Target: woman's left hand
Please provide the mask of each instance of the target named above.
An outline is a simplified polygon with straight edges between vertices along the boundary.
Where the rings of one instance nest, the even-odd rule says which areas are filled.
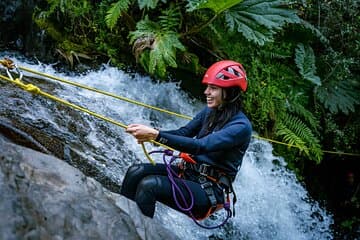
[[[128,133],[129,133],[135,137],[137,139],[138,143],[141,143],[149,141],[154,140],[156,139],[159,133],[159,131],[153,128],[149,127],[145,125],[139,124],[132,124],[128,125],[125,131]]]

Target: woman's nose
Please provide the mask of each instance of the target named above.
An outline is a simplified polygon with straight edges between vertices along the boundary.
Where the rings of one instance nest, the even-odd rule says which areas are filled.
[[[209,92],[209,87],[207,87],[204,92],[205,95],[211,94]]]

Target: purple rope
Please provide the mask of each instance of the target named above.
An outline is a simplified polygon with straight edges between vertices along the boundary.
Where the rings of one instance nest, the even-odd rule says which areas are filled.
[[[189,187],[182,178],[178,177],[176,172],[171,168],[171,164],[177,159],[174,155],[169,162],[168,164],[166,161],[166,156],[164,153],[163,158],[164,162],[166,166],[166,168],[168,175],[169,181],[171,182],[172,190],[172,194],[177,207],[183,211],[189,212],[193,208],[194,202],[194,198],[190,188]],[[185,187],[190,196],[190,203],[187,202],[183,193],[178,185],[175,180],[175,178],[179,180]],[[180,205],[179,199],[178,201],[177,193],[179,194],[184,205],[184,207]]]
[[[173,151],[169,150],[162,150],[160,151],[156,150],[149,152],[149,154],[156,153],[163,153],[163,160],[167,170],[168,178],[171,184],[172,188],[172,192],[173,198],[177,207],[181,210],[188,213],[194,222],[199,226],[206,229],[215,229],[223,226],[228,220],[232,214],[230,208],[230,203],[226,202],[224,203],[224,207],[227,213],[225,220],[221,223],[217,225],[211,226],[206,226],[200,223],[195,217],[191,211],[194,205],[194,197],[192,192],[190,188],[183,179],[179,177],[175,171],[171,168],[171,164],[179,157],[177,156],[173,156]],[[179,180],[183,186],[185,186],[186,190],[189,194],[190,198],[190,203],[186,201],[186,199],[183,193],[178,185],[175,180],[175,178]],[[177,194],[179,195],[182,202],[184,206],[180,204]],[[170,162],[167,162],[166,157],[171,156]]]

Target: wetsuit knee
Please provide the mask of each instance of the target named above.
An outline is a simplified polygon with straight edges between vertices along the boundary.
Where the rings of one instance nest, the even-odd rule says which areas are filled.
[[[127,177],[130,181],[131,183],[131,179],[133,179],[135,177],[140,175],[140,173],[144,171],[144,166],[140,164],[135,164],[137,165],[133,165],[129,167],[126,174],[126,179]]]
[[[156,200],[157,200],[157,191],[161,191],[161,180],[156,176],[149,176],[142,179],[137,188],[136,197],[135,195],[135,200],[144,215],[145,215],[152,218],[154,216]]]
[[[141,179],[141,174],[144,170],[144,166],[137,164],[138,165],[133,165],[130,167],[128,169],[122,184],[121,190],[121,194],[130,199],[134,200],[138,184]]]

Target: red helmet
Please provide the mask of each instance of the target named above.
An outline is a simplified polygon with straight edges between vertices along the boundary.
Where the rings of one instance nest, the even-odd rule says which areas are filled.
[[[245,92],[247,88],[247,80],[246,73],[243,67],[240,63],[234,61],[228,60],[224,60],[217,62],[210,66],[206,72],[201,83],[205,84],[209,84],[224,88],[238,86],[241,90]]]

